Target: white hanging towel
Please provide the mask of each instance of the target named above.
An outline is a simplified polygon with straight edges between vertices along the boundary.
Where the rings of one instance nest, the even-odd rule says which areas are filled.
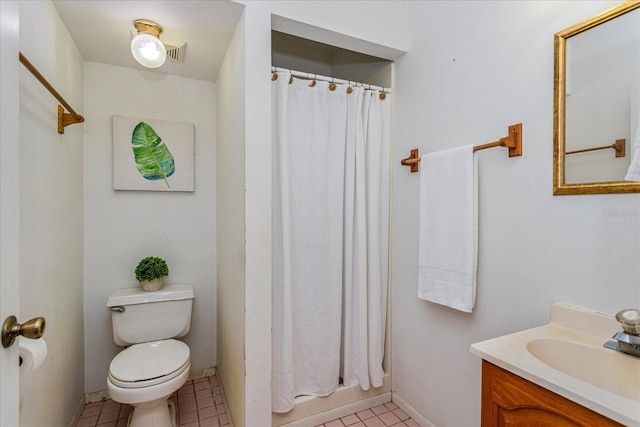
[[[636,132],[635,141],[633,148],[633,157],[624,180],[631,181],[640,181],[640,127],[639,125]]]
[[[477,163],[473,151],[473,145],[426,154],[421,157],[419,213],[419,252],[418,297],[465,312],[471,312],[475,304],[477,255]]]

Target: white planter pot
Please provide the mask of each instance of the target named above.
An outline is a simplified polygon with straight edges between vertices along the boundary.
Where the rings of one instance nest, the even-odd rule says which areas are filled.
[[[162,288],[163,284],[163,277],[159,278],[157,278],[150,281],[144,281],[140,282],[141,285],[145,291],[156,291]]]

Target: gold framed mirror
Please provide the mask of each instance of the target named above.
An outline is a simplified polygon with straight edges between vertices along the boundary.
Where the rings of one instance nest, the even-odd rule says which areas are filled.
[[[628,193],[640,192],[640,182],[623,181],[632,157],[632,148],[640,120],[640,0],[630,0],[555,34],[554,39],[554,122],[553,195]]]

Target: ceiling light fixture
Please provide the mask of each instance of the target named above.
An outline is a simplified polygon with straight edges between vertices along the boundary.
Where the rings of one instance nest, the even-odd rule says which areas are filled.
[[[158,39],[163,30],[160,25],[152,21],[142,19],[134,20],[134,26],[138,33],[133,39],[131,43],[131,52],[136,61],[145,67],[150,68],[157,68],[163,65],[166,59],[167,53],[165,45]]]

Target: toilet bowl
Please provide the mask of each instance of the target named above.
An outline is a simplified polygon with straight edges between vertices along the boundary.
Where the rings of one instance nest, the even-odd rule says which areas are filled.
[[[135,288],[116,291],[109,298],[107,305],[112,313],[114,340],[119,345],[128,346],[114,357],[110,365],[107,381],[107,390],[112,400],[134,406],[127,425],[134,427],[148,426],[163,427],[175,427],[175,411],[173,403],[167,399],[185,383],[189,377],[191,365],[189,347],[183,342],[172,338],[186,335],[190,328],[191,308],[194,297],[193,290],[189,285],[164,286],[161,291],[147,292]]]
[[[146,343],[136,344],[119,353],[112,361],[110,367],[107,386],[110,397],[116,401],[134,406],[134,410],[131,415],[128,425],[155,426],[174,426],[175,415],[171,403],[167,401],[168,397],[184,385],[188,378],[190,371],[190,351],[188,346],[180,341],[170,339]]]

